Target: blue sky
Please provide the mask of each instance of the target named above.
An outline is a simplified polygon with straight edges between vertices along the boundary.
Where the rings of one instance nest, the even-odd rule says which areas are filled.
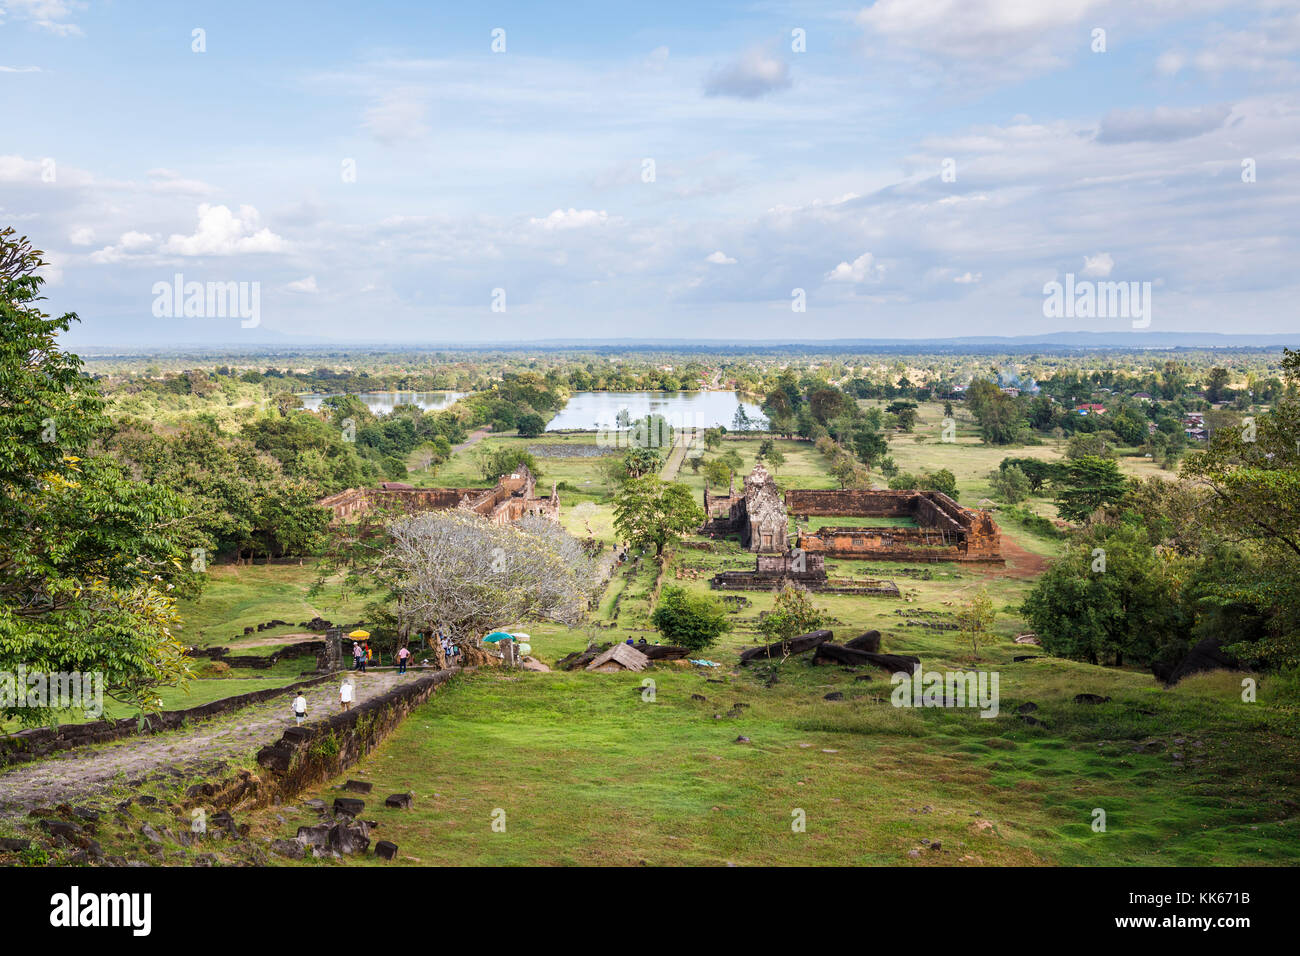
[[[1151,331],[1296,332],[1300,269],[1300,2],[885,0],[869,3],[470,4],[198,3],[0,0],[0,217],[49,253],[49,308],[81,314],[69,344],[484,341],[556,338],[845,338],[1036,334],[1061,328],[1126,331],[1126,318],[1047,319],[1042,287],[1073,272],[1080,280],[1151,283]],[[261,311],[255,328],[227,316],[155,317],[153,285],[181,274],[187,282],[257,283]],[[792,311],[793,290],[802,289],[806,312]],[[492,51],[495,29],[504,30],[505,51]]]

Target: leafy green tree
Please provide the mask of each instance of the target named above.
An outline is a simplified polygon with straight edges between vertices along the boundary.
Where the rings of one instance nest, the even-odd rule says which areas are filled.
[[[77,319],[71,312],[53,320],[39,309],[42,254],[8,228],[0,233],[0,476],[0,671],[15,672],[20,665],[32,673],[100,673],[106,695],[146,711],[157,710],[156,688],[184,682],[189,672],[176,630],[175,592],[197,590],[189,550],[205,541],[188,519],[183,501],[173,490],[134,480],[114,459],[89,450],[107,425],[94,384],[82,375],[80,359],[59,349],[55,339]],[[0,700],[0,716],[34,724],[52,718],[49,701]]]
[[[626,481],[616,499],[614,509],[614,527],[623,538],[634,546],[646,548],[653,547],[656,558],[661,558],[665,547],[680,540],[684,534],[695,531],[704,523],[706,517],[688,487],[682,484],[666,482],[654,475],[647,475]]]
[[[1184,560],[1156,554],[1143,528],[1127,523],[1093,525],[1077,535],[1064,556],[1053,564],[1035,583],[1020,610],[1051,654],[1098,664],[1150,663],[1159,657],[1162,647],[1186,634],[1192,618],[1182,598]]]
[[[1028,478],[1020,468],[1014,465],[1003,469],[995,470],[989,473],[988,479],[995,495],[1003,501],[1009,504],[1016,504],[1026,499],[1030,493],[1030,483]]]
[[[662,464],[659,452],[649,447],[635,447],[628,450],[623,457],[624,471],[629,478],[637,478],[647,474],[652,474],[658,471]]]
[[[726,611],[717,600],[708,595],[695,594],[679,586],[668,586],[663,589],[650,620],[667,642],[685,647],[692,651],[700,651],[712,645],[723,634],[731,630],[732,623]]]
[[[1115,460],[1092,456],[1085,456],[1067,463],[1063,473],[1054,483],[1055,501],[1059,516],[1069,521],[1083,522],[1097,509],[1120,500],[1126,491],[1127,483]]]
[[[717,457],[706,461],[703,467],[706,480],[709,486],[719,488],[727,487],[731,481],[732,471],[725,461]]]
[[[766,464],[771,473],[775,475],[786,462],[785,455],[779,450],[774,448],[766,457]]]
[[[955,618],[962,634],[971,643],[973,656],[978,659],[980,646],[988,637],[995,619],[995,611],[992,600],[986,590],[981,589],[959,607],[955,614]]]
[[[501,446],[494,450],[482,449],[475,455],[483,480],[494,481],[504,475],[509,475],[517,471],[522,466],[526,466],[536,479],[541,477],[541,471],[533,454],[520,447]]]
[[[546,425],[546,419],[534,412],[525,414],[518,417],[516,424],[519,436],[530,438],[537,437],[544,433]]]
[[[806,589],[793,584],[786,584],[774,599],[773,608],[760,622],[759,628],[773,644],[777,641],[787,642],[793,638],[822,628],[830,619],[830,615],[813,604]]]

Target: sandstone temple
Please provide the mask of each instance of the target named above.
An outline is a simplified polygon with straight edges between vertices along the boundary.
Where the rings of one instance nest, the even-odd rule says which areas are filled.
[[[833,490],[789,489],[782,498],[771,475],[760,463],[743,481],[743,490],[738,495],[733,484],[723,496],[704,491],[704,509],[708,519],[700,531],[713,536],[738,534],[743,547],[756,555],[754,571],[725,571],[713,578],[713,587],[748,589],[766,588],[790,580],[817,590],[828,590],[825,558],[927,562],[943,561],[1001,563],[1000,533],[989,512],[964,508],[941,492],[910,490]],[[811,517],[877,518],[890,520],[879,524],[825,525],[811,531],[799,526]],[[890,582],[875,582],[851,591],[898,596],[896,587]],[[794,534],[790,529],[790,514],[796,518]]]
[[[549,497],[536,497],[536,478],[526,466],[521,465],[516,472],[501,476],[493,488],[418,488],[398,482],[384,482],[377,488],[348,489],[320,500],[317,504],[332,511],[332,524],[337,524],[375,510],[413,512],[465,509],[487,518],[497,524],[511,523],[526,515],[539,515],[558,520],[560,504],[554,482]]]

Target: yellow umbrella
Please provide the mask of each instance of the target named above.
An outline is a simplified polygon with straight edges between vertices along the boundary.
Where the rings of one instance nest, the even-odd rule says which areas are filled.
[[[370,636],[369,632],[362,629],[358,629],[351,632],[347,635],[350,638],[367,638]]]

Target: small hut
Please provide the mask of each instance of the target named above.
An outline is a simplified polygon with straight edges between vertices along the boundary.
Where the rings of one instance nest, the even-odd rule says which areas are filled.
[[[626,670],[637,672],[643,671],[650,662],[647,656],[626,643],[618,643],[601,654],[586,666],[585,670],[606,673],[611,673]]]

